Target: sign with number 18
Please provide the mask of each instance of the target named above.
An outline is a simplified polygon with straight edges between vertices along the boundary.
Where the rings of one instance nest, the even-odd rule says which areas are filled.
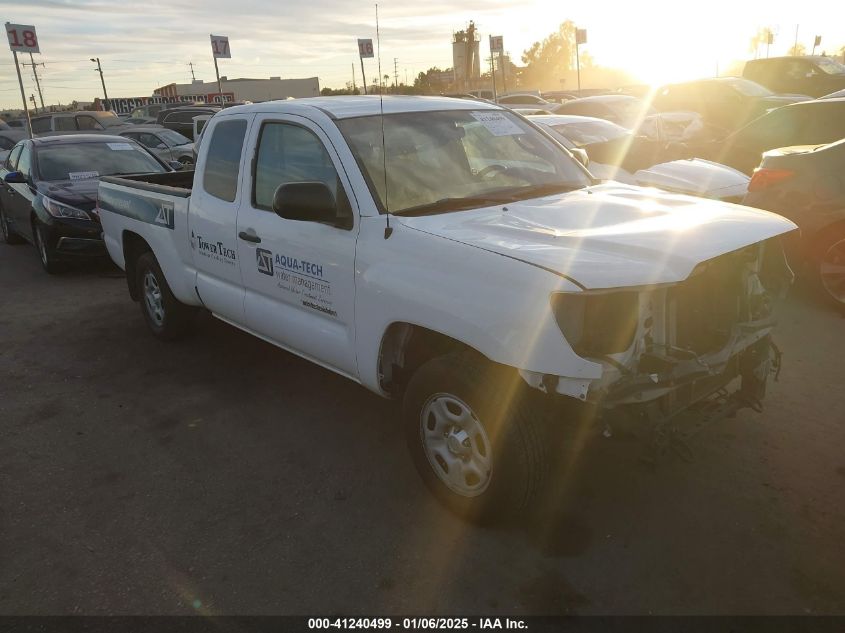
[[[6,30],[11,52],[17,52],[40,53],[35,27],[31,25],[19,25],[6,23]]]

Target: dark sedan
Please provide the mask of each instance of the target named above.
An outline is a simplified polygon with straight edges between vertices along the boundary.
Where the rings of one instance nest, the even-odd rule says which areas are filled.
[[[0,229],[7,244],[29,242],[37,247],[43,267],[49,274],[59,272],[66,261],[82,258],[100,257],[106,255],[101,236],[102,231],[96,209],[98,177],[109,175],[167,172],[169,168],[134,141],[118,136],[92,135],[69,135],[20,141],[10,152],[0,172]]]
[[[759,165],[763,152],[781,147],[801,145],[816,145],[830,143],[845,138],[845,98],[806,101],[778,108],[759,118],[717,143],[701,144],[689,144],[680,152],[686,157],[702,157],[731,166],[749,175]]]
[[[649,106],[646,101],[629,95],[613,94],[589,96],[566,101],[554,108],[554,114],[585,116],[598,118],[607,120],[627,128],[637,128],[647,116],[655,114],[655,110]]]
[[[787,251],[794,268],[808,267],[819,288],[827,299],[841,310],[845,311],[845,139],[836,143],[818,146],[788,147],[767,152],[764,156],[761,165],[755,172],[743,204],[775,212],[795,222],[800,227],[800,238],[794,238]]]

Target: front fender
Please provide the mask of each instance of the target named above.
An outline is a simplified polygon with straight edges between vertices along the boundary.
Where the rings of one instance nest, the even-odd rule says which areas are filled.
[[[396,218],[391,223],[394,229],[388,240],[384,238],[384,217],[363,218],[356,259],[356,350],[361,383],[381,394],[378,377],[378,359],[382,338],[392,323],[405,322],[421,326],[462,342],[493,361],[525,371],[589,380],[601,377],[601,366],[577,356],[561,334],[549,304],[550,293],[563,291],[578,292],[578,288],[563,277],[520,261],[410,228]]]

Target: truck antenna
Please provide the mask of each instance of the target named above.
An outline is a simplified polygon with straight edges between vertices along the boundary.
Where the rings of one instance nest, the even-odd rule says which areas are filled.
[[[384,117],[383,96],[383,79],[381,75],[380,36],[378,13],[378,4],[375,4],[377,43],[379,82],[380,115],[381,125],[383,166],[384,188],[384,202],[386,214],[386,224],[384,234],[384,240],[388,239],[392,234],[393,230],[390,224],[390,218],[388,188],[386,150]]]

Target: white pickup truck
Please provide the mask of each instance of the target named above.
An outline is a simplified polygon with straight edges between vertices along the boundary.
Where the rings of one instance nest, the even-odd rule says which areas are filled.
[[[583,419],[632,419],[655,426],[726,399],[726,386],[739,378],[731,403],[757,406],[779,355],[771,342],[773,301],[792,281],[777,238],[797,228],[781,216],[735,205],[614,183],[599,183],[548,134],[515,113],[489,103],[419,97],[334,97],[263,103],[230,108],[214,115],[205,128],[194,172],[101,179],[98,206],[108,253],[126,273],[130,292],[155,336],[172,339],[185,331],[199,307],[233,325],[351,379],[382,396],[401,398],[403,423],[412,457],[428,488],[451,509],[477,518],[522,511],[537,500],[556,452],[547,432]]]

